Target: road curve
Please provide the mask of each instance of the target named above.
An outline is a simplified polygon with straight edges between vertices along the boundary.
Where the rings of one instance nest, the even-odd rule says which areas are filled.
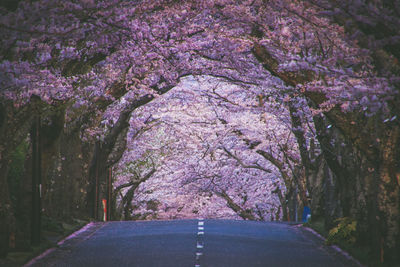
[[[25,266],[33,267],[56,266],[91,266],[98,267],[105,266],[170,267],[239,267],[294,266],[321,266],[325,267],[334,266],[358,266],[324,245],[322,241],[300,227],[283,223],[200,219],[195,220],[120,222],[94,223],[70,238],[60,243],[58,247],[33,260]]]

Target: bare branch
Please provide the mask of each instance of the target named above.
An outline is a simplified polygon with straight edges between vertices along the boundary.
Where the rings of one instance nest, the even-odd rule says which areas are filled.
[[[256,169],[261,170],[268,173],[272,173],[272,171],[261,166],[257,163],[256,163],[253,165],[248,165],[243,162],[243,161],[233,154],[228,150],[224,147],[223,146],[223,150],[228,154],[228,156],[236,160],[243,168],[251,169]]]

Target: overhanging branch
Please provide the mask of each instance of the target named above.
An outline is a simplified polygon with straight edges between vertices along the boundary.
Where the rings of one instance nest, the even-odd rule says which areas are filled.
[[[248,165],[246,164],[240,159],[232,153],[227,149],[224,146],[223,149],[227,154],[230,157],[236,160],[243,168],[250,169],[256,169],[261,170],[268,173],[272,173],[272,171],[261,166],[257,163],[256,163],[253,165]]]

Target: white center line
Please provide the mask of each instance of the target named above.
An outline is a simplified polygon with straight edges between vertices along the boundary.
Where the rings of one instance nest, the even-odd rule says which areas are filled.
[[[204,246],[202,243],[198,242],[197,243],[197,248],[201,249],[205,247]]]
[[[198,225],[198,230],[197,235],[198,235],[196,247],[196,262],[195,267],[201,267],[199,263],[200,263],[200,257],[203,256],[203,252],[199,252],[204,248],[204,241],[200,241],[203,239],[199,237],[204,235],[204,220],[203,218],[199,218]]]

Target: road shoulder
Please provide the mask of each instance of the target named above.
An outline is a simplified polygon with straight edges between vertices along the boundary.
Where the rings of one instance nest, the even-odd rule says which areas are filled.
[[[53,266],[58,259],[68,254],[71,248],[84,241],[91,237],[94,233],[107,224],[102,222],[90,222],[81,228],[58,242],[56,247],[48,249],[38,256],[34,258],[24,265],[22,267],[47,266]]]
[[[364,267],[358,260],[354,258],[348,253],[337,246],[335,245],[326,245],[325,240],[326,242],[326,238],[321,235],[311,228],[301,225],[303,224],[297,224],[299,225],[294,225],[294,227],[298,228],[303,234],[306,238],[313,242],[318,247],[324,250],[329,254],[340,259],[343,264],[351,266]]]

